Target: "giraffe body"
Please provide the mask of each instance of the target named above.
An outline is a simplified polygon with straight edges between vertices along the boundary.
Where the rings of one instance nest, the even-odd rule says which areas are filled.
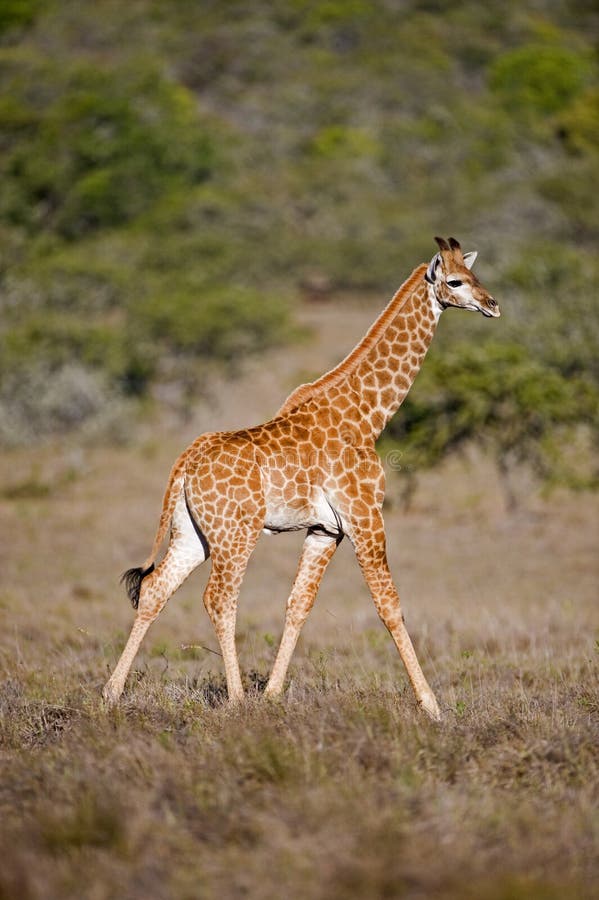
[[[337,367],[313,383],[297,387],[273,420],[255,427],[199,436],[174,464],[166,490],[160,522],[152,552],[141,569],[134,570],[131,597],[138,610],[129,640],[103,694],[110,703],[118,700],[132,662],[147,629],[172,594],[199,564],[211,556],[212,568],[203,599],[221,645],[230,700],[239,700],[243,694],[235,644],[236,601],[246,566],[261,532],[274,533],[299,530],[307,532],[294,584],[287,605],[284,632],[266,692],[277,695],[282,690],[289,662],[302,626],[312,606],[324,571],[343,535],[350,539],[378,612],[396,643],[420,705],[432,718],[439,718],[439,707],[421,669],[405,626],[399,599],[387,564],[383,518],[384,472],[374,442],[407,393],[423,361],[442,310],[449,305],[480,309],[486,315],[499,315],[495,302],[472,273],[456,241],[438,241],[441,249],[428,266],[419,266],[396,294],[360,343]],[[170,527],[170,539],[166,555],[154,570],[154,561]]]

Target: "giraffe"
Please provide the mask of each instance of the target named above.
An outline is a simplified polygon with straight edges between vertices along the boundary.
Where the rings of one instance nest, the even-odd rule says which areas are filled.
[[[296,388],[273,419],[261,425],[230,432],[212,432],[201,435],[179,456],[170,472],[157,533],[150,554],[141,567],[131,569],[122,576],[136,615],[128,641],[102,695],[110,705],[119,700],[131,665],[147,630],[175,591],[198,565],[211,556],[212,565],[203,599],[223,655],[229,702],[240,701],[243,691],[235,643],[237,597],[248,561],[262,530],[272,534],[297,530],[307,532],[287,606],[282,637],[265,693],[272,696],[282,693],[288,667],[302,627],[312,607],[325,569],[345,534],[350,541],[380,617],[391,634],[407,672],[419,706],[434,720],[440,719],[440,708],[419,664],[404,622],[399,596],[388,565],[382,508],[385,475],[374,442],[404,399],[424,359],[442,312],[449,307],[475,310],[490,318],[501,315],[498,305],[471,270],[477,252],[463,253],[457,240],[436,238],[439,249],[429,264],[420,264],[402,285],[356,347],[338,365],[317,380]],[[154,563],[170,528],[167,551],[158,566]]]

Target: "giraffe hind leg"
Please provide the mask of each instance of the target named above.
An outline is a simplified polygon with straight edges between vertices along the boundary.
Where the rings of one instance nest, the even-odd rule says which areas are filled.
[[[212,559],[212,569],[204,592],[204,604],[210,618],[219,642],[224,663],[229,702],[234,703],[242,699],[244,694],[235,643],[235,633],[238,596],[246,567],[261,530],[262,522],[258,521],[252,524],[231,526],[228,533],[228,547],[215,547]]]
[[[115,669],[103,690],[103,698],[111,704],[115,703],[122,693],[128,673],[147,630],[162,610],[171,596],[195,568],[207,558],[204,544],[199,538],[185,503],[182,493],[174,510],[170,542],[164,558],[155,570],[131,569],[124,577],[126,586],[133,588],[129,594],[132,604],[137,599],[136,614],[129,638]]]

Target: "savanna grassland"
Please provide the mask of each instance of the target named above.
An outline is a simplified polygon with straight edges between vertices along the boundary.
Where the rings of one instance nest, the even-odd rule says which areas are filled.
[[[200,600],[208,566],[193,574],[149,632],[117,710],[103,709],[99,693],[128,632],[133,613],[116,581],[121,570],[143,558],[152,539],[166,474],[173,457],[198,430],[266,417],[278,401],[305,364],[325,366],[366,327],[372,310],[348,299],[305,308],[302,321],[314,329],[315,340],[248,366],[243,382],[215,385],[212,407],[201,406],[195,420],[177,430],[148,426],[128,448],[75,448],[71,442],[33,451],[7,451],[1,456],[2,496],[1,821],[0,896],[8,898],[360,897],[577,898],[597,896],[599,752],[597,613],[597,497],[560,491],[544,498],[524,479],[519,484],[521,507],[508,514],[494,466],[475,456],[447,464],[420,479],[408,513],[400,509],[402,472],[389,472],[390,507],[386,512],[389,552],[419,656],[444,709],[443,723],[435,726],[419,712],[391,640],[377,617],[348,544],[340,545],[293,659],[287,694],[281,702],[266,702],[259,696],[274,655],[301,540],[297,535],[262,538],[249,566],[240,602],[238,644],[249,699],[238,709],[228,709],[216,640]]]

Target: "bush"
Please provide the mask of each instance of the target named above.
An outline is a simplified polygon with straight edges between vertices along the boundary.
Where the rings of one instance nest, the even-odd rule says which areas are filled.
[[[0,126],[8,129],[7,152],[0,169],[4,180],[0,189],[0,216],[31,229],[48,228],[72,240],[88,232],[129,222],[152,206],[163,192],[178,183],[192,183],[205,180],[214,168],[216,157],[213,141],[198,117],[192,95],[183,86],[172,83],[151,66],[143,65],[114,67],[108,70],[84,63],[76,63],[51,76],[49,96],[31,91],[30,77],[48,77],[48,65],[34,65],[28,79],[22,65],[16,64],[6,79],[12,98],[0,108]]]
[[[388,433],[400,444],[408,469],[426,468],[468,445],[479,445],[494,459],[506,490],[508,504],[512,506],[516,499],[510,491],[509,472],[514,463],[524,464],[542,479],[578,481],[576,470],[570,469],[559,451],[560,444],[567,445],[582,422],[595,431],[599,423],[599,387],[583,376],[565,377],[558,369],[536,359],[520,344],[487,342],[483,344],[463,344],[454,346],[451,351],[429,357],[412,391],[389,426]]]
[[[74,361],[85,368],[103,372],[105,377],[118,389],[125,393],[142,393],[153,367],[153,357],[142,353],[142,347],[130,341],[125,323],[104,323],[63,314],[34,313],[10,329],[0,340],[0,378],[9,379],[14,376],[24,375],[40,361],[50,374]]]
[[[41,6],[40,0],[4,0],[0,6],[0,35],[12,29],[25,27],[29,25],[34,21],[35,17]]]
[[[596,154],[599,150],[599,88],[595,87],[576,97],[574,101],[558,118],[558,128],[569,150],[574,153]]]
[[[504,104],[517,113],[528,113],[541,116],[558,112],[568,105],[584,87],[591,72],[590,62],[587,56],[557,45],[530,44],[507,52],[498,57],[490,68],[489,81],[491,89],[498,94]]]
[[[599,359],[595,349],[599,344],[599,318],[594,287],[599,277],[599,260],[564,243],[535,240],[522,246],[519,256],[506,271],[502,279],[503,289],[509,297],[515,320],[513,324],[505,323],[508,341],[516,342],[526,349],[529,357],[555,369],[565,378],[579,376],[591,381],[599,390]]]
[[[101,372],[94,371],[76,362],[69,362],[51,370],[45,363],[32,363],[21,372],[12,372],[2,380],[0,388],[0,445],[15,446],[48,437],[60,437],[76,429],[83,435],[112,441],[125,439],[129,433],[132,410],[111,386]]]
[[[599,188],[599,166],[597,157],[584,157],[577,159],[572,157],[563,163],[568,166],[568,178],[563,178],[558,171],[538,178],[538,191],[541,196],[559,210],[562,223],[562,233],[565,239],[578,244],[586,243],[591,247],[599,238],[599,223],[595,205],[591,198],[595,197]]]
[[[173,290],[157,294],[138,303],[133,310],[133,326],[145,331],[152,342],[159,342],[175,355],[181,353],[203,359],[222,360],[232,363],[248,354],[261,351],[283,336],[287,320],[287,307],[283,302],[267,295],[239,287],[195,289],[175,286]]]

